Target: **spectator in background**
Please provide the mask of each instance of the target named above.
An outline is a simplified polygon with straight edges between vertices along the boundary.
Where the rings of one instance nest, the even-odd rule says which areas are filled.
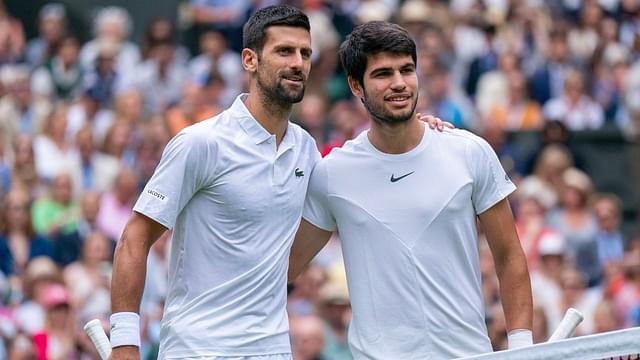
[[[318,147],[322,148],[326,142],[325,133],[326,115],[328,106],[326,98],[322,94],[316,93],[307,93],[301,102],[294,109],[291,116],[293,122],[295,122],[308,132],[315,140]]]
[[[185,81],[187,73],[185,66],[175,59],[175,44],[170,40],[163,40],[165,41],[155,43],[149,50],[149,58],[137,67],[136,72],[135,84],[143,96],[145,115],[151,115],[162,113],[172,105],[178,102],[181,96],[181,90]]]
[[[133,146],[135,134],[134,135],[135,124],[130,123],[125,120],[121,120],[113,123],[107,132],[104,138],[103,149],[103,153],[104,153],[117,159],[122,167],[123,166],[134,168],[136,160],[135,153]]]
[[[103,153],[96,149],[92,129],[90,125],[86,125],[76,134],[75,143],[80,158],[81,166],[81,172],[75,174],[74,182],[81,184],[82,191],[96,191],[101,193],[111,189],[120,167],[120,163],[117,158]]]
[[[621,326],[616,310],[615,305],[612,301],[608,299],[603,299],[597,306],[594,312],[593,317],[593,332],[598,333],[619,330]]]
[[[498,64],[497,68],[482,74],[478,81],[477,90],[475,98],[475,103],[481,117],[485,119],[493,107],[503,107],[507,105],[509,97],[508,76],[519,69],[520,65],[520,60],[517,54],[512,51],[505,51],[498,56]]]
[[[434,68],[430,76],[425,79],[426,89],[426,96],[422,98],[424,108],[419,111],[444,119],[454,124],[456,128],[464,128],[468,126],[463,116],[462,110],[450,95],[450,83],[447,69],[444,64],[438,63]]]
[[[563,186],[559,194],[560,201],[558,208],[551,210],[547,219],[549,226],[561,233],[567,242],[567,254],[574,263],[578,271],[582,272],[588,285],[592,286],[597,284],[601,281],[602,273],[602,267],[598,255],[598,245],[596,241],[596,234],[598,230],[596,219],[589,205],[590,198],[593,191],[593,186],[589,177],[581,171],[571,167],[563,172],[562,177]]]
[[[317,265],[310,264],[293,283],[294,287],[292,292],[288,294],[287,310],[290,315],[295,316],[305,316],[315,313],[315,304],[319,297],[320,290],[327,280],[327,275],[325,269]]]
[[[84,239],[90,234],[95,231],[98,231],[97,220],[97,215],[99,211],[101,194],[94,191],[86,191],[82,193],[80,200],[80,210],[81,212],[78,224],[78,231],[80,238]]]
[[[640,253],[636,251],[627,253],[623,261],[623,268],[625,275],[625,280],[620,290],[614,298],[619,317],[625,326],[640,326],[638,312],[640,308]]]
[[[0,132],[4,138],[5,144],[12,144],[14,137],[18,134],[25,134],[33,136],[39,134],[42,130],[45,119],[49,114],[51,110],[51,106],[49,102],[43,99],[35,99],[30,88],[30,76],[28,68],[24,66],[7,66],[2,69],[2,84],[8,91],[7,95],[3,96],[0,100]]]
[[[166,42],[174,43],[175,45],[175,50],[174,61],[182,65],[186,65],[190,57],[189,51],[185,47],[175,43],[176,42],[174,24],[168,18],[160,16],[154,18],[147,24],[141,49],[142,57],[146,61],[150,56],[153,48],[158,44]]]
[[[32,335],[38,359],[62,359],[77,358],[78,354],[76,348],[76,333],[72,306],[69,292],[65,286],[61,284],[54,284],[47,287],[44,291],[43,299],[46,312],[46,320],[44,328]]]
[[[323,321],[316,315],[304,315],[290,319],[290,332],[292,347],[292,358],[299,360],[320,360],[329,359],[322,356],[322,352],[324,347]]]
[[[113,123],[113,111],[109,108],[103,108],[100,104],[100,99],[96,96],[100,95],[95,91],[90,89],[86,89],[80,98],[69,106],[68,116],[68,122],[65,136],[69,139],[73,139],[77,133],[83,126],[87,125],[92,127],[96,141],[101,144],[104,139],[106,133]]]
[[[138,195],[138,176],[130,169],[126,168],[122,168],[117,176],[115,180],[113,189],[103,194],[100,203],[100,209],[97,216],[97,224],[99,229],[110,239],[119,239],[130,215],[131,215],[134,203]]]
[[[63,173],[74,174],[80,173],[81,162],[78,152],[66,136],[68,108],[66,105],[59,105],[47,118],[43,127],[43,133],[35,138],[33,145],[36,169],[40,178],[46,182],[50,182],[57,176]],[[73,184],[78,187],[74,190],[75,195],[80,188],[80,184]]]
[[[320,290],[319,307],[319,314],[325,322],[324,327],[324,345],[321,358],[335,360],[348,360],[352,358],[347,339],[347,327],[350,321],[351,315],[351,310],[349,300],[348,291],[345,285],[334,281],[329,280]]]
[[[569,48],[572,54],[578,61],[581,65],[587,65],[591,60],[598,46],[600,38],[598,27],[602,20],[603,16],[603,11],[596,0],[586,0],[581,5],[577,26],[572,27],[567,34]]]
[[[601,106],[593,100],[585,91],[585,80],[583,74],[576,69],[570,69],[566,74],[564,84],[564,92],[558,97],[553,98],[544,104],[543,110],[546,119],[561,121],[571,130],[599,129],[604,123],[604,112]]]
[[[152,176],[159,162],[164,149],[171,137],[161,119],[155,119],[144,125],[141,130],[140,142],[137,149],[136,158],[136,162],[139,178],[139,189],[142,189],[146,183]]]
[[[46,63],[55,54],[56,50],[60,45],[67,32],[67,26],[66,11],[63,4],[57,3],[47,3],[40,9],[38,19],[38,36],[27,43],[25,57],[27,62],[32,68],[36,68]]]
[[[37,200],[32,207],[32,219],[36,232],[51,239],[53,247],[53,259],[62,266],[64,266],[74,261],[79,257],[81,245],[81,240],[78,233],[79,212],[79,207],[72,197],[72,176],[66,173],[61,173],[54,178],[51,185],[51,195]]]
[[[222,33],[230,44],[231,48],[237,51],[242,51],[242,26],[248,17],[250,8],[252,4],[249,0],[191,0],[194,23],[201,29],[213,29]]]
[[[118,45],[112,38],[105,38],[99,40],[95,45],[96,56],[94,58],[92,63],[83,66],[85,75],[85,88],[87,93],[91,99],[97,102],[98,108],[111,109],[114,95],[116,90],[124,87],[123,82],[131,80],[137,77],[131,77],[117,68],[116,63],[118,52]]]
[[[23,297],[20,304],[14,310],[14,317],[18,331],[23,332],[29,336],[43,329],[45,325],[46,315],[45,297],[46,289],[53,284],[61,284],[62,280],[59,268],[55,264],[50,258],[42,256],[33,259],[29,264],[22,278],[22,291]]]
[[[573,63],[567,40],[566,29],[561,22],[552,29],[549,38],[549,43],[546,56],[546,60],[535,70],[529,81],[531,88],[530,92],[533,98],[540,104],[544,104],[550,99],[562,96],[566,75]]]
[[[8,12],[4,3],[4,0],[0,0],[0,66],[9,63],[15,63],[21,61],[23,57],[23,53],[25,46],[25,36],[22,23],[17,19],[12,17]]]
[[[216,105],[208,103],[205,98],[204,90],[199,85],[192,83],[188,83],[183,88],[182,97],[179,103],[169,108],[166,112],[165,119],[168,130],[171,137],[175,136],[179,132],[186,127],[201,121],[211,118],[220,112],[221,108]],[[211,75],[217,76],[215,73]]]
[[[496,25],[485,23],[481,25],[484,36],[485,48],[482,53],[473,59],[469,65],[467,77],[465,83],[465,88],[466,92],[471,98],[475,98],[477,93],[479,80],[484,73],[495,70],[498,66],[498,57],[499,55],[495,45]]]
[[[565,240],[560,234],[553,232],[547,232],[540,239],[537,250],[540,260],[536,269],[531,272],[531,283],[534,303],[536,307],[540,307],[546,315],[547,325],[547,331],[550,335],[555,329],[558,319],[551,319],[550,316],[557,313],[555,307],[559,303],[561,296],[561,279],[562,273],[565,267],[565,260],[566,244]]]
[[[536,130],[541,128],[543,124],[543,117],[541,108],[539,104],[529,98],[527,80],[523,73],[517,69],[505,75],[507,88],[506,101],[504,104],[495,103],[489,112],[483,123],[494,122],[504,129],[509,131]],[[448,119],[446,116],[441,118]]]
[[[559,302],[548,313],[551,325],[554,330],[557,327],[566,311],[571,307],[576,309],[584,315],[584,321],[576,328],[576,336],[592,334],[594,331],[594,316],[596,309],[602,298],[602,293],[600,288],[587,288],[587,280],[583,274],[579,270],[569,267],[563,271],[561,278],[561,285],[562,293]]]
[[[528,196],[519,200],[516,210],[516,229],[524,251],[527,258],[527,264],[530,271],[537,269],[540,259],[539,249],[541,240],[554,231],[545,224],[546,214],[547,210],[541,202],[534,196]]]
[[[21,277],[31,260],[39,256],[53,257],[53,249],[51,244],[48,239],[35,233],[31,223],[30,210],[29,212],[30,201],[28,193],[18,188],[12,190],[5,196],[1,212],[3,219],[2,223],[4,228],[0,235],[0,271],[7,277],[12,275]]]
[[[624,252],[624,239],[620,230],[622,206],[620,199],[615,194],[600,194],[595,197],[592,207],[596,217],[598,225],[598,231],[596,235],[596,240],[598,248],[598,255],[600,263],[605,267],[611,262],[619,262],[623,260]]]
[[[28,194],[31,201],[36,198],[41,194],[45,192],[44,186],[41,181],[36,170],[34,150],[33,149],[33,142],[31,137],[27,135],[18,135],[13,143],[13,163],[11,183],[12,188],[20,189]]]
[[[545,208],[550,209],[554,207],[557,203],[559,193],[563,185],[562,178],[564,172],[573,165],[573,158],[570,152],[564,145],[556,144],[546,145],[541,152],[535,163],[535,167],[532,174],[524,178],[520,184],[518,192],[521,196],[536,196]]]
[[[98,12],[94,21],[94,28],[95,38],[83,45],[80,54],[80,61],[84,69],[88,72],[92,70],[96,61],[100,57],[101,48],[105,42],[110,45],[114,63],[113,70],[125,77],[135,77],[135,68],[140,61],[140,53],[137,45],[126,40],[131,32],[132,22],[128,13],[125,9],[115,6],[108,6],[103,8]]]
[[[600,58],[594,60],[594,88],[593,92],[595,100],[602,106],[605,113],[605,118],[607,122],[614,123],[619,127],[623,127],[624,123],[623,114],[625,86],[629,70],[629,54],[628,49],[618,43],[611,43],[602,49]]]
[[[102,318],[106,318],[110,311],[110,278],[111,266],[110,261],[113,249],[112,241],[108,239],[101,233],[96,231],[91,233],[84,239],[80,259],[66,266],[63,271],[63,276],[66,284],[68,284],[70,295],[70,302],[82,317],[87,319],[97,317]]]
[[[225,86],[220,101],[219,106],[225,107],[231,104],[235,98],[241,91],[244,75],[239,54],[228,47],[227,42],[222,34],[216,31],[204,31],[200,37],[200,54],[194,57],[189,63],[188,69],[191,80],[196,83],[201,85],[206,83],[212,74],[220,74],[224,82]]]
[[[323,157],[329,154],[333,148],[340,147],[348,140],[353,139],[357,135],[356,131],[358,126],[359,116],[353,106],[353,102],[349,100],[343,100],[333,105],[333,106],[329,114],[329,121],[331,121],[334,131],[330,138],[328,143],[321,149],[321,154]]]
[[[79,46],[78,40],[72,36],[66,36],[59,41],[59,45],[56,49],[51,58],[44,62],[41,67],[34,71],[31,84],[34,94],[57,101],[69,101],[77,99],[82,93],[84,88],[84,79],[83,72],[78,60]]]

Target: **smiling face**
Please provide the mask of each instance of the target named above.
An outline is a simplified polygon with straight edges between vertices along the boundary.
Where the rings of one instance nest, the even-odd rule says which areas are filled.
[[[311,64],[311,40],[309,32],[305,28],[286,26],[272,26],[266,29],[267,36],[265,43],[261,51],[257,52],[246,48],[243,52],[243,61],[246,69],[254,75],[256,86],[266,101],[282,105],[290,105],[301,101],[304,95],[305,83],[309,75]]]
[[[410,54],[397,54],[386,52],[382,52],[368,57],[362,85],[350,76],[349,84],[354,94],[361,99],[371,116],[375,121],[391,124],[407,122],[413,116],[418,98],[418,82],[415,62]]]

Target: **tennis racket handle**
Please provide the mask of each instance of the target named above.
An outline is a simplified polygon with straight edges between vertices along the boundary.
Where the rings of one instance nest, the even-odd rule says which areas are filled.
[[[566,313],[559,325],[550,337],[548,341],[551,342],[568,338],[572,335],[577,326],[583,321],[584,317],[579,311],[573,308],[569,308]]]
[[[97,350],[102,360],[107,360],[111,352],[111,345],[109,340],[101,324],[100,320],[96,319],[90,321],[84,326],[84,330],[93,343]]]

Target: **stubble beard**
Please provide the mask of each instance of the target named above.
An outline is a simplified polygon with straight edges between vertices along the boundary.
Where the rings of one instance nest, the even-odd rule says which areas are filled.
[[[266,82],[260,74],[257,77],[257,85],[264,97],[264,101],[268,104],[275,105],[285,108],[302,101],[304,94],[305,88],[304,84],[300,91],[286,89],[281,82],[282,78],[278,76],[275,82],[275,85],[271,85]]]
[[[364,105],[367,111],[375,121],[382,123],[391,125],[396,124],[404,123],[408,121],[413,117],[417,103],[418,97],[415,97],[411,106],[411,110],[408,112],[396,115],[385,109],[383,104],[379,104],[371,101],[369,96],[365,93],[363,100]]]

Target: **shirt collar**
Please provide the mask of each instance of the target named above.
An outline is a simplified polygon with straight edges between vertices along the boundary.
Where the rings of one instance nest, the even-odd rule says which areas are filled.
[[[249,94],[239,94],[231,106],[231,109],[243,129],[251,138],[256,144],[260,144],[268,140],[272,135],[258,123],[256,119],[251,114],[244,103],[248,95]]]
[[[244,93],[237,96],[230,108],[237,119],[240,125],[256,144],[260,144],[268,140],[273,137],[252,115],[247,108],[244,102],[249,94]],[[281,148],[285,148],[294,147],[295,141],[293,130],[289,122],[282,142],[280,145]]]

